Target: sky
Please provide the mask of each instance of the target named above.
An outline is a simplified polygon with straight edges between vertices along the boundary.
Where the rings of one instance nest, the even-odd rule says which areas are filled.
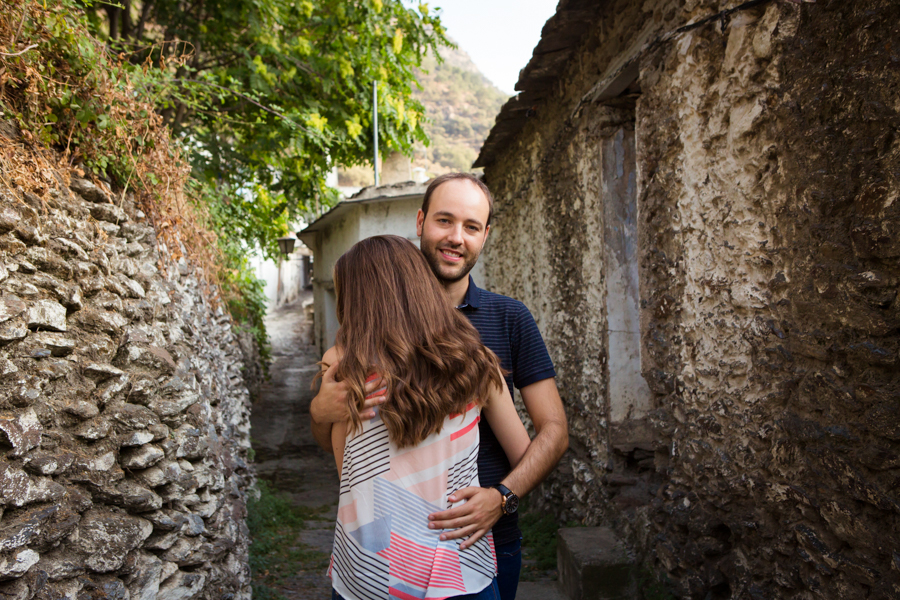
[[[503,91],[512,95],[520,70],[526,66],[539,39],[543,25],[556,11],[557,0],[430,0],[429,8],[442,8],[441,20],[450,36],[470,57],[484,75]]]

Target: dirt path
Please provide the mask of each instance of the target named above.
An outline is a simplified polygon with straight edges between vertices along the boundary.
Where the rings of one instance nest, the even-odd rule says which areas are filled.
[[[266,583],[288,600],[327,600],[330,596],[330,580],[324,575],[328,557],[331,552],[339,486],[333,458],[318,447],[312,435],[309,422],[309,405],[314,394],[309,388],[318,368],[319,355],[312,343],[311,322],[304,313],[302,303],[311,299],[311,293],[307,292],[296,301],[270,312],[265,320],[272,347],[272,361],[269,381],[262,387],[259,400],[253,406],[251,435],[256,456],[256,467],[258,476],[289,497],[301,514],[314,516],[305,520],[305,528],[299,530],[293,546],[287,549],[287,564],[281,565],[281,572],[266,578]]]

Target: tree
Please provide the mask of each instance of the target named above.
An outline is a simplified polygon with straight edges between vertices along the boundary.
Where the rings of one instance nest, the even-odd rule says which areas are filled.
[[[423,106],[413,98],[414,71],[428,51],[449,44],[438,16],[431,13],[425,3],[409,9],[399,0],[123,0],[121,5],[87,4],[94,32],[106,39],[111,49],[133,63],[167,73],[166,77],[146,78],[143,93],[152,98],[168,125],[190,151],[192,169],[220,227],[242,243],[274,255],[276,238],[285,232],[288,220],[334,202],[323,190],[324,177],[335,164],[352,165],[371,160],[373,83],[377,82],[379,93],[379,134],[382,147],[410,152],[415,141],[425,141]]]
[[[379,136],[384,147],[409,151],[415,140],[424,140],[422,106],[411,98],[415,67],[426,53],[448,43],[438,17],[423,4],[408,9],[401,0],[121,0],[120,5],[94,0],[6,0],[0,6],[0,117],[14,121],[26,142],[38,148],[52,148],[80,174],[108,179],[123,197],[132,192],[171,258],[186,256],[198,265],[238,320],[254,330],[265,348],[263,287],[248,264],[248,251],[259,248],[272,257],[277,251],[276,238],[286,233],[290,219],[333,201],[323,191],[322,180],[333,164],[357,164],[370,159],[373,81],[379,86]]]

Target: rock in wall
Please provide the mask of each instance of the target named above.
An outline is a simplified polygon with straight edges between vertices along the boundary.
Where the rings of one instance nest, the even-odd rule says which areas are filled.
[[[0,489],[0,599],[109,598],[139,600],[187,600],[191,598],[249,598],[248,532],[244,522],[246,491],[253,475],[246,458],[249,447],[249,399],[242,375],[242,354],[228,315],[206,301],[199,275],[185,260],[163,267],[153,227],[128,199],[114,198],[87,180],[75,179],[39,198],[26,191],[0,188]]]
[[[568,516],[616,524],[651,552],[686,598],[900,598],[900,560],[894,542],[900,529],[900,498],[897,494],[900,414],[900,245],[900,144],[900,45],[900,5],[889,0],[861,3],[821,0],[813,4],[770,2],[715,20],[653,46],[642,57],[634,115],[638,180],[642,369],[653,396],[654,474],[629,463],[627,480],[602,475],[614,463],[602,411],[604,345],[591,336],[604,327],[604,250],[597,234],[604,201],[597,160],[607,112],[582,101],[614,55],[647,26],[672,31],[671,21],[694,22],[733,4],[716,2],[655,3],[609,8],[512,145],[485,172],[501,210],[485,256],[492,290],[518,297],[535,310],[558,367],[574,445],[566,465],[542,491],[547,507],[563,505]],[[620,491],[644,478],[650,497]],[[633,512],[628,504],[650,501]]]

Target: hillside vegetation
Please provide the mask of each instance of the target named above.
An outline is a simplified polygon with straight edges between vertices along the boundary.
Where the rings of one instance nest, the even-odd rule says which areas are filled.
[[[417,79],[422,88],[413,92],[413,97],[424,105],[426,121],[423,126],[431,145],[415,144],[412,167],[423,167],[429,177],[452,171],[469,171],[501,108],[509,97],[486,78],[463,50],[444,47],[439,51],[444,61],[439,64],[433,54],[426,56],[418,73]],[[371,185],[374,181],[370,164],[340,171],[340,185]]]
[[[445,61],[439,65],[433,55],[427,56],[423,62],[418,79],[423,89],[414,92],[414,96],[423,104],[428,122],[424,128],[431,142],[429,147],[417,143],[414,157],[414,167],[422,166],[431,176],[454,170],[469,170],[490,130],[501,107],[508,97],[482,74],[464,51],[457,49],[443,48],[440,53]]]

